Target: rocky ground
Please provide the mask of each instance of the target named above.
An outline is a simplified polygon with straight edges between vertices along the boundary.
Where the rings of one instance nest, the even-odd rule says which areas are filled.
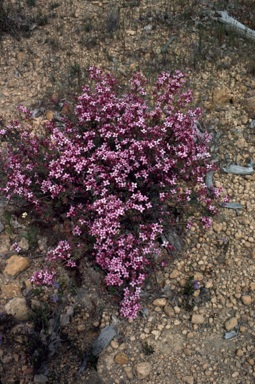
[[[188,84],[194,91],[194,105],[203,107],[201,126],[217,138],[211,154],[222,167],[212,176],[215,187],[222,186],[233,202],[241,203],[242,209],[236,210],[219,207],[219,214],[213,218],[213,226],[204,232],[195,216],[190,218],[196,224],[189,230],[185,229],[181,236],[186,243],[181,256],[172,260],[163,268],[159,262],[143,287],[142,310],[137,319],[132,321],[123,320],[119,315],[119,292],[112,293],[107,290],[101,273],[88,256],[81,261],[78,272],[72,273],[59,265],[59,275],[67,280],[62,282],[64,304],[55,303],[52,296],[59,292],[54,288],[43,288],[42,292],[34,292],[35,287],[28,281],[34,271],[42,269],[46,253],[69,233],[71,225],[64,217],[55,217],[51,223],[41,223],[29,206],[8,204],[0,199],[0,221],[4,226],[0,231],[1,283],[0,310],[4,315],[11,314],[20,322],[6,329],[0,351],[2,366],[2,383],[100,383],[115,384],[158,383],[162,384],[253,383],[255,376],[254,322],[255,224],[255,175],[235,175],[224,172],[228,160],[243,167],[255,157],[255,76],[254,46],[248,41],[224,32],[210,21],[208,11],[228,9],[230,15],[254,30],[254,2],[246,0],[231,4],[225,1],[182,2],[176,1],[158,3],[138,1],[122,3],[119,12],[107,1],[74,2],[61,4],[39,1],[32,7],[21,1],[21,10],[26,17],[37,17],[27,28],[30,36],[19,41],[8,35],[3,35],[0,74],[0,112],[7,120],[14,117],[15,106],[21,103],[39,111],[30,122],[34,130],[41,131],[43,122],[63,114],[63,106],[52,103],[49,97],[70,99],[73,92],[79,93],[79,86],[86,81],[83,68],[95,64],[113,72],[124,85],[131,74],[139,70],[152,79],[163,70],[183,69],[188,75]],[[27,336],[25,329],[31,326],[28,316],[36,306],[49,303],[52,318],[62,313],[61,347],[38,371],[34,366],[21,340]],[[96,372],[90,362],[89,367],[77,375],[84,360],[86,348],[94,342],[106,325],[112,324],[114,315],[119,321],[116,326],[117,335],[99,355]],[[187,281],[193,275],[200,288],[187,298],[184,294]],[[72,277],[76,283],[78,295],[73,296],[67,283]],[[16,241],[23,250],[19,254],[11,247]],[[231,339],[224,339],[225,333],[233,330],[237,331]],[[41,22],[44,14],[48,15],[48,23]],[[14,340],[5,341],[13,332]],[[33,243],[37,230],[38,244]]]

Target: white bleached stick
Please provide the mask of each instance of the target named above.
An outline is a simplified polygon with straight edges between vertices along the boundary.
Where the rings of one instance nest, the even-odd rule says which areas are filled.
[[[255,41],[255,31],[249,28],[248,28],[241,23],[234,19],[235,18],[230,17],[226,11],[216,11],[213,17],[212,15],[211,18],[222,23],[226,25],[227,30],[232,30],[236,32],[242,36],[242,37]]]

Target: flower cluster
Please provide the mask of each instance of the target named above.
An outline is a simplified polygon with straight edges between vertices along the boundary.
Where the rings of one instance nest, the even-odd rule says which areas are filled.
[[[22,249],[18,246],[17,242],[15,242],[12,247],[13,247],[13,249],[17,251],[18,254],[21,250]]]
[[[216,166],[209,161],[208,146],[211,137],[206,134],[203,142],[198,136],[194,125],[201,115],[201,108],[184,111],[192,99],[192,92],[178,93],[185,82],[185,75],[178,71],[171,77],[168,73],[161,73],[151,96],[155,101],[156,108],[149,107],[145,98],[146,79],[140,74],[134,75],[130,82],[131,90],[120,97],[116,90],[120,89],[115,79],[109,74],[104,75],[100,69],[92,67],[89,70],[91,80],[96,82],[94,91],[88,84],[83,89],[83,94],[78,98],[75,109],[76,123],[63,118],[64,128],[57,128],[53,121],[45,124],[45,137],[34,135],[30,126],[23,127],[18,121],[11,121],[9,126],[0,132],[0,138],[7,143],[5,150],[0,153],[5,181],[0,190],[7,194],[7,200],[19,195],[34,204],[38,212],[45,213],[47,208],[56,209],[66,200],[71,204],[66,216],[73,220],[72,236],[79,238],[79,252],[89,237],[93,244],[93,254],[97,262],[106,272],[106,284],[123,286],[124,292],[121,315],[131,318],[135,318],[139,309],[139,298],[140,288],[146,276],[147,257],[151,253],[160,254],[161,250],[156,243],[156,239],[170,223],[169,214],[161,208],[168,199],[184,206],[190,203],[192,190],[196,185],[197,200],[202,202],[212,214],[216,212],[211,200],[219,197],[218,190],[209,198],[203,181],[208,170],[217,170]],[[47,260],[53,262],[59,259],[66,260],[69,267],[75,267],[74,256],[77,251],[68,241],[61,241],[55,250],[48,252]],[[52,284],[56,270],[46,267],[44,271],[36,272],[30,280],[38,284]],[[23,106],[19,108],[28,120],[32,116]],[[190,188],[184,191],[179,187],[181,182],[188,183]],[[206,216],[202,220],[207,228],[212,222]],[[162,246],[169,248],[168,243]],[[190,221],[187,226],[192,227]]]

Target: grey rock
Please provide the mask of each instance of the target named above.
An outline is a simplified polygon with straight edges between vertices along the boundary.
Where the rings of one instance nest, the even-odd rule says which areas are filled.
[[[240,324],[237,324],[237,325],[234,329],[230,331],[225,333],[224,338],[228,340],[233,339],[237,337],[239,333]]]
[[[134,367],[138,377],[139,380],[146,378],[150,373],[152,369],[152,367],[150,363],[146,362],[142,362],[140,363],[139,363]]]
[[[144,27],[144,30],[147,31],[151,31],[153,27],[151,26],[153,25],[148,25]]]
[[[42,374],[38,374],[34,376],[34,383],[38,383],[43,384],[48,382],[48,378],[44,375]]]
[[[22,228],[22,225],[18,223],[17,217],[13,215],[11,215],[11,218],[10,223],[15,229],[18,228]]]
[[[29,308],[27,307],[25,298],[15,298],[11,300],[5,305],[5,310],[7,314],[11,314],[12,315],[19,320],[24,321],[28,319],[30,312]]]

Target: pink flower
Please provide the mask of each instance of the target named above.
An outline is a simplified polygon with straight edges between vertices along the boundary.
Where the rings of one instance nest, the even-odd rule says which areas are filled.
[[[8,201],[13,197],[20,197],[35,205],[40,215],[65,209],[65,219],[70,221],[72,228],[70,239],[61,241],[56,248],[48,252],[46,259],[51,263],[61,260],[71,267],[77,266],[73,258],[83,255],[84,249],[91,251],[96,261],[106,272],[106,284],[122,286],[125,282],[124,296],[121,306],[121,315],[131,318],[135,318],[140,307],[139,300],[140,288],[145,280],[149,254],[161,255],[161,248],[157,241],[166,228],[172,224],[167,207],[169,203],[181,204],[184,209],[189,203],[196,182],[200,183],[196,193],[197,203],[202,202],[213,215],[217,213],[212,201],[220,199],[220,189],[215,188],[213,199],[208,196],[206,186],[203,182],[207,171],[218,169],[211,161],[208,149],[209,135],[204,134],[204,141],[198,140],[194,123],[202,114],[201,108],[183,110],[192,100],[192,91],[179,92],[186,80],[185,75],[178,70],[171,77],[169,73],[161,73],[152,92],[156,107],[150,108],[145,98],[146,92],[146,78],[137,72],[130,81],[130,89],[120,97],[116,90],[120,87],[115,79],[109,74],[103,74],[101,69],[91,66],[88,70],[91,81],[95,81],[95,88],[85,85],[75,107],[76,123],[71,122],[67,117],[63,119],[63,126],[60,130],[53,121],[44,125],[45,137],[36,136],[28,125],[25,129],[18,121],[11,121],[9,125],[0,131],[0,140],[7,141],[6,152],[0,151],[2,170],[6,177],[1,184],[0,191],[6,192]],[[36,272],[31,279],[37,284],[51,284],[56,270],[45,267],[44,271]],[[21,105],[19,112],[24,114],[27,119],[31,113]],[[211,224],[210,218],[201,218],[207,229]],[[166,242],[162,245],[169,252],[173,247]],[[181,191],[179,186],[184,182],[187,186],[186,191]],[[187,228],[191,228],[192,222],[188,221]]]
[[[18,245],[16,241],[13,245],[13,249],[17,251],[19,253],[21,249]]]

